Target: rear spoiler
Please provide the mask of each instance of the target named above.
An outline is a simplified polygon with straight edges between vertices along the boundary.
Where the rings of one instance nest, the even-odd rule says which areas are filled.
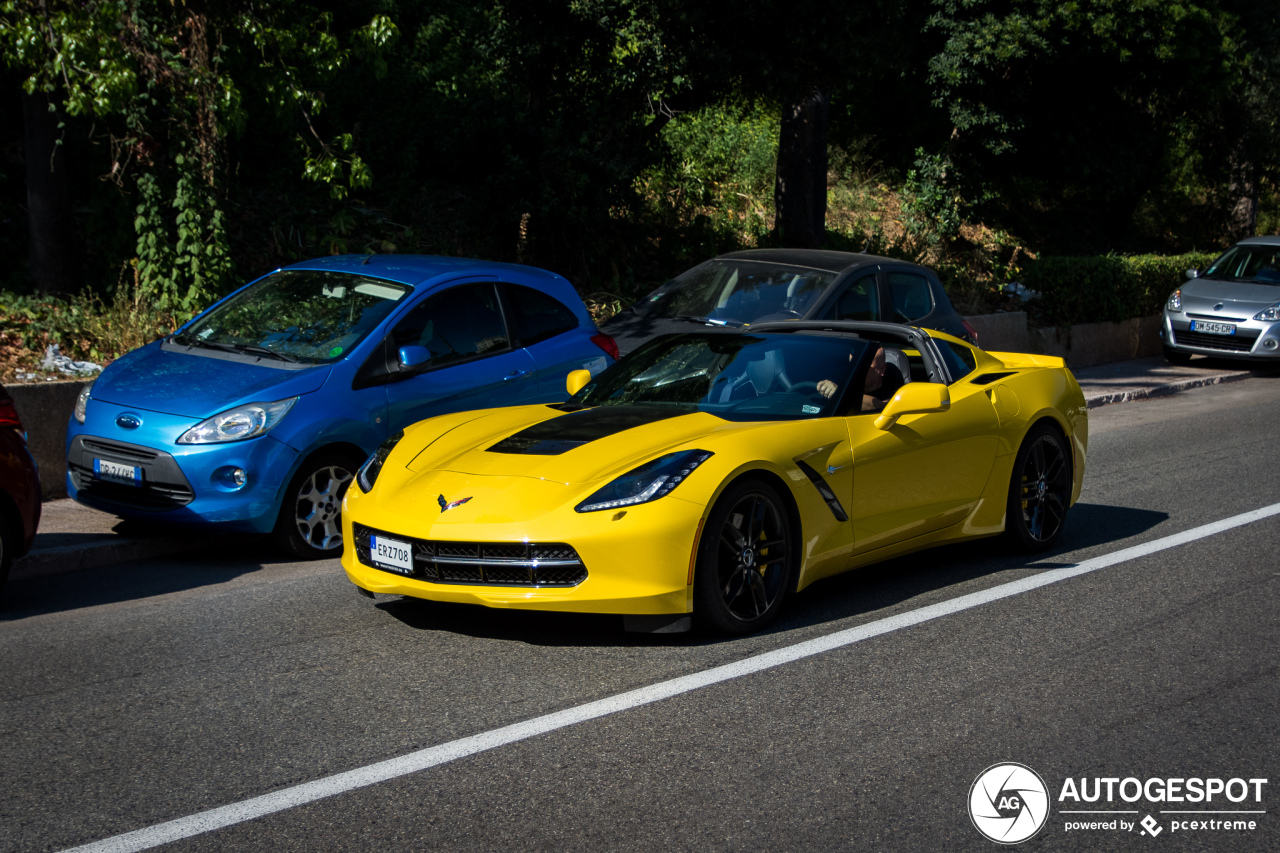
[[[1007,366],[1013,368],[1043,367],[1048,368],[1065,368],[1065,360],[1061,357],[1023,353],[1001,352],[987,352],[991,356],[997,359]]]

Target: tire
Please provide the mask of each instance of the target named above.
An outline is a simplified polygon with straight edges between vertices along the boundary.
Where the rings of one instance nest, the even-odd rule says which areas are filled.
[[[1043,423],[1032,428],[1024,439],[1016,457],[1008,495],[1006,532],[1014,543],[1028,551],[1041,551],[1052,547],[1061,534],[1073,486],[1071,454],[1065,440],[1055,428]]]
[[[701,628],[716,633],[739,635],[759,630],[775,618],[790,588],[794,585],[795,531],[783,500],[772,486],[758,480],[745,480],[731,485],[714,505],[699,541],[694,583],[694,615]]]
[[[308,459],[291,480],[279,513],[274,533],[278,545],[293,556],[307,560],[339,557],[342,552],[341,500],[360,464],[353,456],[343,453],[325,453]]]
[[[1163,346],[1163,354],[1166,361],[1171,364],[1184,366],[1190,363],[1193,356],[1189,353],[1177,350],[1168,346]]]

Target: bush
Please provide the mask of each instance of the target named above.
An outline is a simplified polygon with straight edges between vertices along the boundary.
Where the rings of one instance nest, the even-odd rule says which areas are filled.
[[[1108,321],[1116,322],[1132,318],[1149,316],[1158,312],[1170,293],[1185,280],[1184,273],[1186,269],[1204,269],[1218,254],[1194,252],[1175,256],[1146,255],[1132,256],[1044,256],[1023,266],[1022,282],[1027,288],[1040,294],[1033,311],[1036,320],[1044,326],[1059,326]]]

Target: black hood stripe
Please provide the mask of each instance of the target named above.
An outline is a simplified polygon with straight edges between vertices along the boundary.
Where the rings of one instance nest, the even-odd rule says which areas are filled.
[[[696,411],[694,407],[660,406],[603,406],[568,414],[535,424],[489,447],[487,452],[536,455],[558,455],[597,440],[631,429],[671,418],[682,416]]]

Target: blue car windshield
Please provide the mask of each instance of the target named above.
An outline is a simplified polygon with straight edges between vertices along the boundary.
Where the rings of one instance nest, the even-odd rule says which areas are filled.
[[[713,260],[684,273],[652,293],[640,306],[644,316],[691,317],[740,324],[802,316],[817,300],[835,278],[835,273],[804,267],[748,260]]]
[[[1212,264],[1204,273],[1202,277],[1220,280],[1250,282],[1262,284],[1280,285],[1280,246],[1272,245],[1238,245],[1229,250]]]
[[[797,420],[834,415],[855,366],[859,364],[871,343],[857,338],[794,334],[733,334],[725,332],[664,336],[650,341],[593,379],[564,405],[568,408],[631,405],[670,405],[713,414],[728,420]]]
[[[182,330],[173,340],[182,345],[273,356],[285,361],[315,364],[336,361],[360,343],[413,288],[400,284],[354,274],[332,271],[284,270],[265,277],[223,302]]]

